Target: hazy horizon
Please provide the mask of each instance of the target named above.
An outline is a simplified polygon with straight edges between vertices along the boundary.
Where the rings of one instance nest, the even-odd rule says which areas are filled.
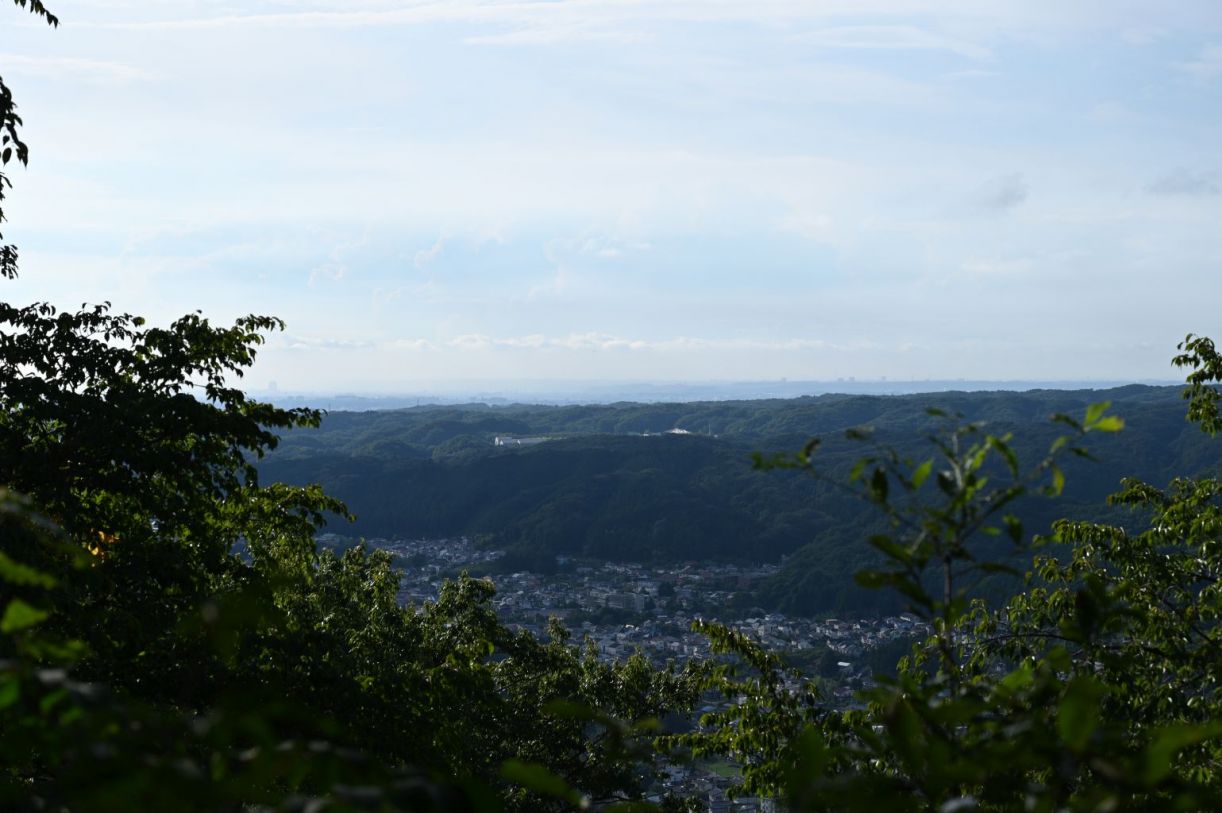
[[[350,391],[254,389],[250,395],[286,406],[305,406],[343,411],[367,409],[393,409],[482,403],[492,405],[517,404],[595,405],[622,402],[646,403],[778,399],[826,395],[907,395],[944,392],[1024,391],[1043,390],[1104,390],[1133,385],[1163,387],[1180,385],[1176,380],[973,380],[963,379],[907,381],[846,379],[829,381],[782,381],[548,380],[509,380],[422,382],[415,389]]]

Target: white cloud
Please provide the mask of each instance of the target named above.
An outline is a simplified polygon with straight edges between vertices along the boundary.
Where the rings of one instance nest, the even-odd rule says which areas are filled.
[[[1153,181],[1146,189],[1153,194],[1191,197],[1214,196],[1222,194],[1222,183],[1216,173],[1179,167]]]
[[[416,268],[420,269],[433,262],[441,255],[444,249],[446,241],[445,236],[439,235],[437,239],[430,248],[417,251],[414,256],[413,261]]]
[[[944,50],[974,59],[986,59],[992,55],[989,48],[967,41],[939,34],[925,29],[907,25],[873,25],[869,26],[841,26],[822,28],[796,35],[800,41],[822,48],[837,48],[867,50]]]
[[[602,28],[586,24],[562,24],[547,26],[531,26],[495,34],[488,34],[466,37],[463,41],[470,45],[513,46],[541,46],[586,41],[622,44],[647,42],[654,38],[647,33],[611,28]]]
[[[438,348],[436,344],[426,339],[420,338],[413,339],[399,339],[384,343],[383,347],[388,350],[393,351],[408,351],[413,352],[436,351]]]
[[[444,341],[442,345],[449,349],[466,352],[526,351],[551,350],[575,352],[605,352],[628,351],[659,353],[679,353],[725,351],[801,351],[872,347],[876,343],[868,341],[836,343],[820,339],[802,338],[769,339],[759,338],[713,338],[678,336],[660,339],[634,338],[599,332],[585,332],[554,336],[535,333],[521,336],[495,337],[484,334],[463,334]],[[437,349],[437,344],[423,338],[394,340],[383,344],[384,348],[398,350],[431,351]]]
[[[285,335],[272,337],[268,342],[269,347],[286,350],[314,352],[325,351],[364,351],[372,349],[375,345],[371,342],[366,340],[357,340],[312,336]]]
[[[136,27],[191,29],[245,27],[376,27],[451,22],[517,27],[536,34],[539,42],[552,42],[566,32],[582,40],[597,31],[609,36],[645,24],[674,23],[729,23],[769,26],[842,21],[846,23],[874,18],[937,18],[956,28],[987,32],[1112,27],[1123,33],[1147,27],[1149,14],[1142,3],[1084,0],[1071,4],[1049,0],[1029,0],[1019,3],[996,0],[721,0],[440,0],[328,0],[321,2],[289,2],[249,3],[247,13],[208,14],[210,3],[159,3],[158,19],[147,19],[147,5],[113,5],[101,22]],[[1168,17],[1182,24],[1217,22],[1213,0],[1189,0],[1178,5]],[[855,36],[867,42],[929,43],[938,34],[906,32],[901,24],[865,37],[871,26],[857,26],[864,29]],[[961,40],[944,36],[938,48]]]
[[[70,59],[23,57],[0,66],[64,81],[23,80],[17,89],[35,157],[6,210],[28,266],[16,295],[70,301],[106,298],[153,317],[202,307],[211,315],[251,310],[281,313],[295,330],[373,345],[331,346],[315,371],[305,339],[290,354],[301,376],[341,382],[360,368],[374,381],[387,360],[397,375],[530,374],[538,363],[553,375],[755,375],[764,369],[792,376],[846,353],[840,376],[871,359],[884,375],[904,374],[888,353],[905,346],[931,371],[1009,363],[1027,332],[1056,333],[1062,351],[1030,353],[1028,370],[1096,363],[1071,352],[1074,331],[1157,344],[1171,322],[1208,323],[1210,296],[1180,302],[1166,292],[1214,289],[1213,262],[1222,250],[1216,221],[1216,85],[1184,79],[1217,77],[1222,5],[1186,0],[1155,9],[1142,0],[428,0],[99,0],[88,4],[63,0],[64,30],[6,28],[5,51],[42,55],[49,36]],[[1157,48],[1126,45],[1151,25],[1159,28]],[[368,229],[375,246],[330,251]],[[1073,301],[1109,301],[1085,315]],[[87,31],[86,14],[111,29]]]
[[[813,239],[820,240],[827,239],[833,232],[835,222],[829,214],[819,211],[802,210],[793,212],[782,217],[779,224],[782,231],[794,233]]]
[[[964,262],[961,269],[971,276],[986,276],[990,277],[1003,276],[1022,276],[1030,273],[1034,267],[1033,261],[1028,258],[973,258]]]
[[[1000,72],[991,70],[981,69],[966,69],[950,72],[945,74],[945,78],[952,80],[967,80],[988,79],[997,77],[1002,75]]]
[[[152,79],[151,74],[136,66],[118,62],[69,57],[34,56],[12,53],[0,53],[0,65],[4,65],[4,72],[19,75],[42,77],[60,80],[67,79],[81,80],[93,84],[130,83]]]
[[[1202,49],[1194,59],[1180,63],[1178,68],[1202,80],[1211,80],[1222,74],[1222,45],[1212,45]]]
[[[983,209],[995,211],[1004,211],[1012,209],[1026,201],[1029,195],[1029,187],[1022,173],[1011,173],[989,180],[979,188],[974,197],[974,201]]]
[[[313,287],[323,281],[340,282],[347,276],[348,272],[347,266],[332,262],[315,268],[310,272],[307,283],[309,287]]]
[[[468,350],[483,350],[493,346],[493,342],[488,336],[481,334],[464,334],[453,338],[446,342],[447,346],[459,349]]]
[[[514,348],[539,349],[548,346],[549,340],[544,336],[540,334],[533,334],[525,336],[498,340],[496,343],[502,346]]]

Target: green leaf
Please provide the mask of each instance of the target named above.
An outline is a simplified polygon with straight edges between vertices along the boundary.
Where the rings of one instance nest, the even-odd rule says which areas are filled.
[[[0,551],[0,580],[6,581],[11,584],[52,588],[57,584],[56,580],[51,576],[31,567],[15,561],[2,551]]]
[[[1102,401],[1088,406],[1085,415],[1084,425],[1089,429],[1094,426],[1104,414],[1111,405],[1111,401]]]
[[[870,488],[872,495],[878,502],[886,502],[888,494],[888,478],[885,470],[877,467],[874,471],[871,479]]]
[[[1066,648],[1059,645],[1052,648],[1045,654],[1044,661],[1055,670],[1063,672],[1072,668],[1073,661]]]
[[[830,756],[828,746],[821,731],[815,726],[807,725],[794,743],[795,763],[790,771],[788,782],[791,795],[796,796],[800,794],[802,785],[824,775]]]
[[[587,721],[597,719],[597,713],[587,704],[560,698],[549,701],[544,705],[542,711],[547,714],[563,718]]]
[[[933,464],[933,459],[928,459],[921,464],[913,473],[911,480],[914,489],[919,489],[931,473]]]
[[[1083,431],[1082,425],[1078,421],[1067,415],[1060,413],[1056,413],[1052,419],[1054,423],[1063,423],[1080,432]]]
[[[49,614],[32,606],[20,599],[13,599],[8,605],[0,622],[0,633],[6,634],[25,629],[37,625],[47,618]]]
[[[1060,496],[1063,492],[1065,484],[1065,476],[1062,470],[1054,464],[1051,468],[1052,483],[1051,486],[1051,493],[1055,496]]]
[[[999,682],[999,688],[1010,694],[1014,694],[1030,688],[1034,683],[1034,670],[1030,662],[1026,662],[1008,674]]]
[[[986,443],[978,446],[973,446],[971,451],[967,460],[967,467],[969,472],[977,471],[982,467],[988,451],[989,445],[990,444]]]
[[[1060,703],[1057,715],[1057,727],[1061,740],[1071,749],[1079,752],[1083,750],[1098,727],[1100,716],[1100,700],[1106,692],[1103,686],[1089,676],[1079,675],[1070,682]]]
[[[911,563],[912,555],[906,547],[897,543],[892,539],[885,535],[875,535],[868,538],[868,543],[882,552],[889,558],[905,564]]]
[[[1145,781],[1151,785],[1156,784],[1172,772],[1175,756],[1183,749],[1222,735],[1222,721],[1216,720],[1208,724],[1202,725],[1180,724],[1168,726],[1157,731],[1150,745],[1146,748],[1144,769]]]
[[[20,696],[20,686],[18,681],[15,676],[9,675],[0,685],[0,711],[10,706],[18,700]]]
[[[1125,424],[1123,419],[1117,416],[1107,416],[1090,427],[1094,431],[1112,433],[1120,431],[1124,428]]]
[[[1004,440],[990,435],[987,442],[1002,455],[1006,462],[1008,468],[1013,476],[1018,476],[1019,465],[1017,456]]]
[[[539,794],[567,800],[576,805],[581,801],[581,794],[569,787],[566,781],[543,766],[535,763],[526,763],[513,758],[503,763],[501,771],[502,778]]]
[[[1004,515],[1003,522],[1010,537],[1012,542],[1016,545],[1021,545],[1023,540],[1023,525],[1020,519],[1013,515]]]
[[[886,721],[887,730],[891,737],[891,744],[902,760],[912,769],[920,770],[925,767],[924,760],[927,754],[923,722],[907,700],[901,700],[891,709]]]
[[[1073,619],[1076,623],[1078,631],[1084,639],[1089,639],[1095,636],[1102,616],[1102,609],[1096,595],[1091,590],[1083,588],[1074,592],[1074,614]]]

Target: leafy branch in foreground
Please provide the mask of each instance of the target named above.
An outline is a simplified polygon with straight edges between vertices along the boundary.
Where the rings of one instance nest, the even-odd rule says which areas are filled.
[[[903,457],[894,449],[876,444],[867,430],[848,430],[848,439],[871,444],[872,452],[858,460],[845,484],[822,473],[814,463],[819,441],[814,439],[797,455],[760,462],[763,468],[798,468],[861,499],[885,517],[891,533],[873,535],[867,541],[881,557],[885,567],[860,571],[855,578],[863,587],[894,589],[906,599],[910,611],[934,627],[942,673],[952,685],[958,680],[959,660],[954,632],[969,607],[969,596],[980,587],[981,580],[995,574],[1020,575],[1008,562],[1028,548],[1023,525],[1013,509],[1019,500],[1034,495],[1058,497],[1066,484],[1060,461],[1065,455],[1091,456],[1081,441],[1090,432],[1118,432],[1124,425],[1118,417],[1105,414],[1110,404],[1100,403],[1088,408],[1082,421],[1056,414],[1052,421],[1070,431],[1053,439],[1044,458],[1025,471],[1011,447],[1012,436],[988,433],[986,425],[930,408],[927,413],[942,426],[927,437],[935,454],[919,463]],[[1000,548],[994,540],[1002,540],[1008,549]],[[936,486],[931,497],[927,482]]]
[[[20,137],[19,129],[23,124],[10,89],[0,76],[0,226],[5,221],[3,206],[7,191],[13,185],[4,170],[14,159],[23,165],[28,164],[29,153],[28,146]],[[16,247],[0,243],[0,278],[16,278],[18,271],[18,252]],[[25,8],[55,28],[60,21],[38,0],[13,0],[18,7]],[[0,242],[4,236],[0,234]]]
[[[1189,401],[1188,417],[1199,425],[1203,431],[1212,436],[1222,427],[1222,418],[1219,414],[1219,391],[1216,385],[1222,381],[1222,357],[1218,354],[1214,342],[1208,337],[1190,334],[1177,346],[1181,353],[1172,359],[1175,367],[1188,368],[1187,385],[1183,393],[1184,399]]]
[[[1089,810],[1216,809],[1222,801],[1219,761],[1222,718],[1219,707],[1218,486],[1212,481],[1178,481],[1166,492],[1129,481],[1113,502],[1150,512],[1149,529],[1132,538],[1121,529],[1063,521],[1052,540],[1036,540],[1039,546],[1073,546],[1066,565],[1047,555],[1037,558],[1026,589],[998,610],[973,595],[981,578],[1012,571],[1008,561],[1031,546],[1012,508],[1021,500],[1059,494],[1065,485],[1058,459],[1066,454],[1090,456],[1081,439],[1090,432],[1117,432],[1124,424],[1097,403],[1079,420],[1057,415],[1056,422],[1068,428],[1036,465],[1024,470],[1010,448],[1010,439],[945,416],[948,428],[931,438],[935,456],[917,463],[879,446],[858,464],[845,487],[882,512],[892,532],[869,539],[887,566],[858,574],[860,584],[898,591],[934,631],[900,666],[899,674],[860,694],[861,709],[838,713],[818,707],[813,687],[798,681],[779,691],[781,666],[752,644],[723,631],[717,633],[755,676],[717,687],[742,698],[728,734],[724,726],[693,735],[693,748],[734,756],[743,766],[743,791],[786,794],[795,810]],[[762,463],[814,471],[815,440],[799,454]]]

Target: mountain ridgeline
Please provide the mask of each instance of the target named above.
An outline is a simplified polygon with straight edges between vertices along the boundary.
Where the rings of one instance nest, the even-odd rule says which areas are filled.
[[[1024,464],[1038,463],[1059,431],[1050,419],[1058,413],[1081,417],[1088,405],[1107,400],[1126,423],[1125,431],[1092,442],[1093,460],[1075,459],[1066,465],[1067,484],[1060,498],[1027,498],[1019,511],[1029,531],[1044,532],[1061,516],[1125,524],[1122,509],[1107,507],[1105,498],[1128,476],[1163,486],[1172,477],[1216,472],[1220,446],[1186,423],[1179,388],[1132,386],[1108,390],[948,393],[898,396],[827,395],[784,400],[582,406],[433,406],[391,411],[330,413],[319,428],[293,430],[260,466],[265,479],[318,484],[347,503],[357,518],[353,526],[332,525],[336,531],[373,537],[482,536],[488,546],[506,550],[502,568],[552,571],[562,556],[659,563],[693,560],[735,563],[785,562],[778,575],[741,593],[743,604],[796,613],[892,610],[895,599],[856,586],[851,574],[876,561],[866,537],[883,529],[881,516],[835,484],[846,481],[856,460],[885,446],[914,461],[931,456],[928,438],[946,420],[929,415],[931,407],[985,423],[992,434],[1014,433],[1013,449]],[[758,471],[753,458],[797,451],[815,436],[822,440],[813,460],[823,479],[795,470]],[[848,439],[847,430],[867,429],[868,441]]]

